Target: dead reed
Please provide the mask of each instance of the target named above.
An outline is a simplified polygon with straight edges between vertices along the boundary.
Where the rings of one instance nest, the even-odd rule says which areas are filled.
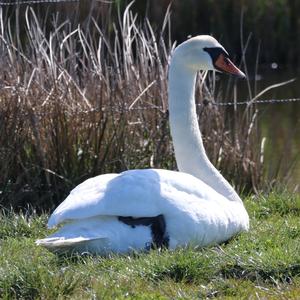
[[[168,127],[167,98],[167,76],[168,60],[173,47],[169,33],[170,21],[168,12],[161,28],[155,32],[146,18],[141,25],[128,6],[117,23],[111,22],[110,26],[101,29],[92,17],[88,26],[75,28],[67,21],[61,23],[53,22],[52,29],[45,30],[33,10],[28,8],[25,14],[26,38],[17,35],[9,21],[4,22],[2,11],[0,17],[0,67],[0,185],[1,197],[0,204],[4,206],[23,207],[29,203],[40,210],[49,209],[59,203],[72,187],[89,177],[108,172],[119,172],[127,169],[148,167],[177,169]],[[209,156],[222,172],[238,189],[255,190],[261,188],[263,176],[263,154],[259,130],[256,122],[257,110],[251,106],[242,111],[204,104],[203,100],[222,99],[224,93],[211,77],[204,80],[201,75],[198,82],[197,99],[199,106],[199,120]],[[237,86],[231,78],[228,95],[234,95]]]

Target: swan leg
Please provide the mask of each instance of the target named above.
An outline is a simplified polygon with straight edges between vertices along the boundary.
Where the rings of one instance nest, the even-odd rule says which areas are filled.
[[[166,232],[166,224],[164,216],[162,214],[155,217],[147,217],[135,218],[130,216],[124,217],[125,216],[120,216],[119,215],[118,220],[133,228],[137,226],[150,226],[151,229],[152,239],[153,240],[151,246],[149,247],[153,249],[158,248],[168,248],[169,246],[169,237]]]

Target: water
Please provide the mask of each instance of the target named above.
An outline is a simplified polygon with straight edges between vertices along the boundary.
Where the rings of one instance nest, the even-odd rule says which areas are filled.
[[[277,177],[282,183],[287,185],[289,189],[300,192],[300,101],[294,102],[278,104],[263,104],[259,105],[260,114],[259,115],[259,123],[262,129],[262,135],[266,137],[265,152],[265,160],[267,167],[269,178]],[[259,98],[262,99],[277,99],[300,98],[300,80],[297,76],[297,72],[290,68],[278,66],[274,63],[273,65],[265,66],[260,67],[256,76],[250,74],[250,80],[252,87],[256,83],[258,92],[269,86],[293,78],[297,78],[294,82],[284,86],[273,89]],[[244,99],[248,93],[245,81],[241,86],[241,98]]]

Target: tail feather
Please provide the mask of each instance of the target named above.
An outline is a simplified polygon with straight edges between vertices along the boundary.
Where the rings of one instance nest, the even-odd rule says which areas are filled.
[[[148,247],[147,245],[152,242],[151,228],[148,226],[142,226],[125,223],[114,216],[100,216],[102,217],[74,220],[70,220],[69,222],[65,223],[55,232],[51,235],[43,239],[37,240],[36,244],[44,247],[52,252],[60,254],[72,253],[81,254],[86,253],[97,254],[105,256],[114,253],[127,253],[136,250],[142,250]],[[124,221],[128,222],[128,218]]]
[[[76,253],[81,254],[87,252],[92,253],[90,254],[96,253],[100,251],[106,252],[105,250],[108,246],[108,239],[105,237],[94,237],[90,238],[84,237],[75,237],[71,238],[59,237],[47,237],[49,238],[40,239],[35,242],[37,245],[42,246],[52,252],[61,254],[66,253]]]

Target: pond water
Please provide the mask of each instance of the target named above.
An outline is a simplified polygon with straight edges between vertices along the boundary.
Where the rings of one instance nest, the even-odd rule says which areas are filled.
[[[277,177],[292,190],[300,192],[300,101],[292,102],[272,104],[260,104],[258,107],[260,112],[258,121],[262,129],[262,135],[266,137],[265,152],[265,160],[269,176],[271,178]],[[252,86],[257,85],[258,92],[271,85],[288,80],[295,77],[295,81],[284,86],[278,87],[269,91],[259,98],[262,99],[279,99],[300,98],[300,78],[297,78],[297,72],[290,68],[277,66],[276,64],[265,66],[260,67],[256,76],[250,74],[250,82]],[[247,85],[245,82],[240,84],[240,95],[241,99],[247,99]]]

